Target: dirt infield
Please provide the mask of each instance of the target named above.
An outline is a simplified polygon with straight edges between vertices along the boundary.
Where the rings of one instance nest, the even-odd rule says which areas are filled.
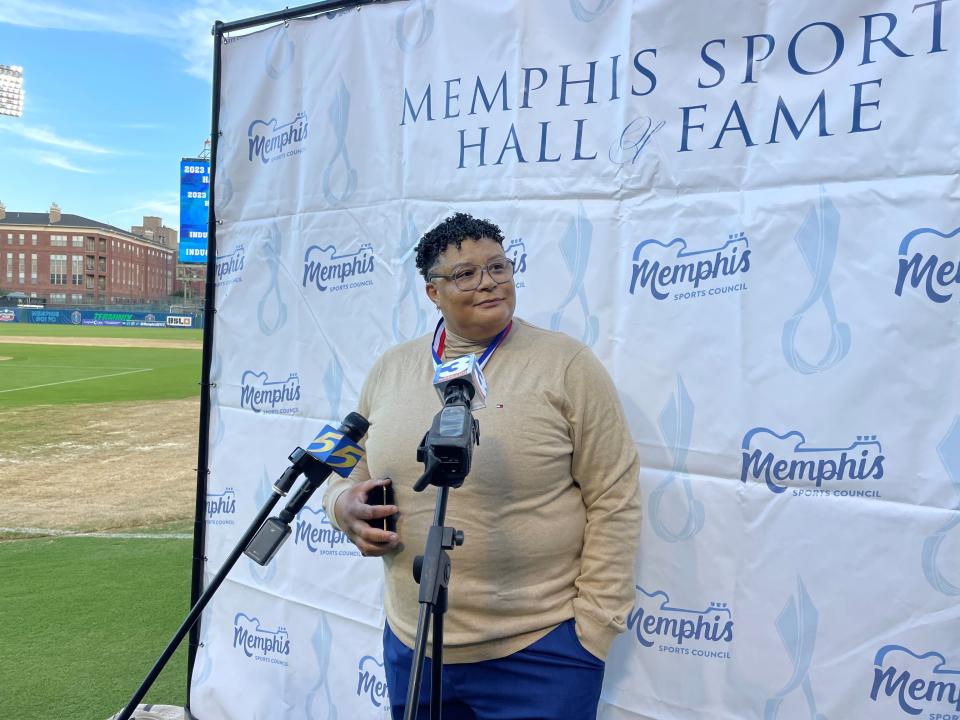
[[[45,528],[76,531],[141,528],[193,517],[195,497],[199,399],[166,401],[32,407],[0,411],[0,422],[4,429],[0,437],[0,528]]]
[[[188,340],[164,340],[129,338],[112,338],[102,337],[92,338],[72,337],[10,336],[2,335],[0,339],[0,343],[23,344],[63,345],[78,346],[115,347],[172,349],[202,349],[202,341]]]

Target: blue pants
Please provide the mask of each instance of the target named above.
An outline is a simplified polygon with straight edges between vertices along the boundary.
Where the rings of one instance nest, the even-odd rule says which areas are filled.
[[[563,623],[535,643],[507,657],[474,663],[443,665],[442,720],[595,720],[605,666],[603,662],[584,649],[576,635],[574,619]],[[393,720],[403,720],[414,650],[405,646],[386,625],[384,631],[384,659]],[[431,688],[431,662],[427,658],[423,672],[417,720],[428,720]]]

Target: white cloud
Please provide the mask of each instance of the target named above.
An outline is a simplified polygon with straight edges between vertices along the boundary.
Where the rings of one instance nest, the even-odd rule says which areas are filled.
[[[148,4],[133,2],[124,3],[81,0],[68,4],[38,0],[5,0],[0,6],[0,22],[29,27],[81,31],[110,32],[133,35],[154,36],[164,36],[174,30],[167,13],[154,13]]]
[[[212,58],[213,50],[211,29],[215,20],[234,21],[279,10],[279,4],[274,0],[239,2],[235,0],[200,0],[173,2],[161,5],[163,12],[157,12],[155,3],[136,0],[121,2],[106,0],[77,0],[69,4],[39,0],[3,0],[0,4],[0,22],[27,27],[92,32],[110,32],[144,37],[159,42],[180,54],[185,63],[184,73],[208,82],[212,82]]]
[[[10,132],[32,141],[65,149],[70,150],[95,154],[118,154],[114,150],[95,145],[82,140],[61,137],[51,130],[19,124],[0,125],[0,130]]]
[[[67,158],[59,154],[50,152],[39,152],[30,156],[36,159],[39,163],[49,165],[73,172],[84,173],[94,173],[95,171],[75,165]]]
[[[152,215],[161,217],[168,226],[177,221],[179,217],[180,207],[178,193],[166,193],[159,196],[145,200],[134,206],[112,212],[110,216],[124,215],[133,216]]]
[[[180,47],[182,56],[187,63],[186,70],[187,74],[212,83],[213,37],[210,32],[216,20],[230,22],[274,12],[280,9],[277,2],[252,2],[242,3],[231,0],[200,0],[195,4],[176,13],[176,22],[179,27],[181,37],[184,41]],[[262,28],[255,28],[241,33],[248,33]]]

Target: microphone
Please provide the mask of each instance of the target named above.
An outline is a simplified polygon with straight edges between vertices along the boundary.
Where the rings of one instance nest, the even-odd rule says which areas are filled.
[[[263,567],[269,563],[291,533],[290,523],[302,509],[316,489],[334,472],[346,478],[363,456],[363,449],[357,444],[369,429],[369,422],[359,413],[351,412],[337,429],[326,424],[305,451],[298,446],[288,458],[292,463],[273,486],[274,491],[285,496],[300,475],[304,475],[306,479],[279,514],[266,520],[243,552]]]
[[[446,403],[447,389],[455,380],[460,384],[468,384],[472,390],[467,400],[470,404],[470,410],[477,410],[485,407],[485,402],[488,392],[488,388],[479,363],[475,355],[469,354],[454,359],[436,366],[433,383],[441,400]]]
[[[414,485],[414,491],[421,492],[430,484],[440,487],[460,487],[469,473],[471,465],[473,445],[479,445],[479,423],[471,414],[471,404],[475,397],[475,376],[468,368],[451,378],[442,380],[444,406],[437,414],[417,450],[417,461],[424,464],[424,472]],[[461,360],[473,361],[471,368],[476,367],[476,359],[472,356],[464,356]]]

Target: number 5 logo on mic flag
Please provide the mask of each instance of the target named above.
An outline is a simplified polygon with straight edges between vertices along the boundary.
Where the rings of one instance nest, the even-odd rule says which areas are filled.
[[[332,426],[326,425],[307,448],[307,452],[317,459],[331,467],[333,471],[343,477],[347,477],[364,454],[362,448]]]

